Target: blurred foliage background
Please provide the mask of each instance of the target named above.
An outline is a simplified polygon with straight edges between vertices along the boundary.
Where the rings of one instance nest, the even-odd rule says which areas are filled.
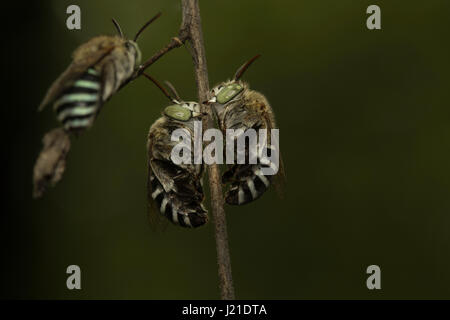
[[[248,1],[200,1],[211,86],[233,75],[238,66],[258,52],[263,55],[244,76],[254,89],[266,94],[276,114],[288,180],[284,201],[273,190],[254,203],[238,208],[227,206],[229,237],[236,293],[240,299],[337,299],[450,298],[450,191],[449,24],[449,1],[358,1],[344,0]],[[68,66],[72,50],[95,35],[115,33],[110,17],[115,17],[129,37],[149,18],[161,10],[164,15],[142,35],[139,42],[144,58],[152,55],[176,35],[181,21],[180,1],[155,0],[109,1],[51,1],[5,4],[2,13],[6,34],[2,55],[5,100],[2,108],[5,209],[1,215],[2,270],[2,298],[74,299],[218,299],[215,243],[212,223],[195,231],[171,226],[163,233],[152,233],[146,217],[146,134],[168,101],[147,79],[138,79],[119,92],[104,107],[93,128],[73,142],[64,179],[41,200],[31,200],[32,167],[40,149],[42,135],[57,124],[50,107],[38,115],[36,108],[50,84]],[[147,71],[159,80],[170,80],[185,99],[197,99],[191,59],[185,48],[170,52]],[[369,291],[366,287],[366,268],[373,263],[382,267],[382,291]],[[67,5],[78,4],[82,11],[82,31],[70,31],[65,27]],[[369,31],[366,27],[366,7],[371,4],[381,5],[382,31]],[[82,269],[82,291],[66,290],[66,268],[73,263]]]

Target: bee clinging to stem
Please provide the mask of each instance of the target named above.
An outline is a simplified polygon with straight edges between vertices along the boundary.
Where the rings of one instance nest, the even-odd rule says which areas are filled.
[[[136,77],[141,61],[141,52],[137,43],[138,38],[142,31],[162,14],[158,13],[145,24],[136,34],[133,40],[126,39],[118,23],[112,19],[119,35],[111,36],[97,36],[83,44],[74,51],[72,63],[68,67],[52,85],[46,94],[38,110],[42,110],[47,104],[53,103],[57,118],[63,125],[64,129],[69,132],[79,132],[87,128],[91,127],[103,104],[126,83]]]
[[[179,143],[171,139],[172,133],[178,129],[186,130],[189,135],[195,139],[194,123],[202,118],[201,106],[196,102],[184,102],[170,83],[166,83],[172,93],[172,97],[163,86],[150,76],[144,73],[143,75],[150,79],[168,98],[173,104],[164,109],[161,117],[153,123],[149,130],[147,146],[148,158],[148,199],[150,207],[150,221],[152,225],[157,225],[161,222],[160,217],[164,216],[173,223],[185,227],[195,228],[205,224],[208,219],[206,210],[203,205],[204,196],[202,184],[202,178],[204,169],[203,164],[188,164],[182,163],[176,164],[171,160],[172,149]],[[190,147],[192,159],[194,147],[193,143]]]
[[[222,183],[231,185],[225,196],[226,203],[233,205],[242,205],[253,201],[259,198],[269,187],[276,179],[275,184],[279,186],[281,178],[284,178],[284,171],[280,155],[278,168],[273,168],[274,164],[268,161],[261,154],[270,154],[273,152],[279,152],[276,146],[271,140],[271,130],[277,128],[273,111],[265,96],[257,91],[251,90],[248,84],[240,80],[243,74],[249,67],[260,55],[257,55],[242,65],[236,72],[232,80],[225,81],[213,88],[210,93],[212,97],[206,104],[211,104],[217,116],[220,128],[225,136],[227,129],[241,130],[242,134],[251,129],[257,130],[262,129],[268,130],[265,141],[259,141],[258,146],[262,149],[258,151],[257,164],[237,164],[229,165],[227,170],[222,177]],[[277,172],[275,176],[271,175],[264,175],[262,168],[271,168]],[[248,156],[250,151],[246,145],[245,155]],[[236,142],[235,138],[232,143]]]

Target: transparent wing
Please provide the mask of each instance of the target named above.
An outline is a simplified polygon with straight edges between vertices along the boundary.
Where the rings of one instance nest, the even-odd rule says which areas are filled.
[[[277,173],[273,178],[273,185],[279,198],[284,200],[285,191],[286,179],[286,175],[284,163],[280,147],[278,142],[278,146],[274,145],[271,145],[277,147],[278,148],[279,160],[279,168]],[[277,129],[274,119],[269,117],[270,116],[266,116],[265,121],[269,130],[268,133],[270,136],[270,130],[275,129]],[[269,141],[270,139],[271,141],[271,135],[270,137]],[[272,144],[272,141],[269,142]]]
[[[284,199],[285,195],[286,175],[284,163],[282,158],[281,151],[279,153],[279,169],[273,180],[273,184],[278,196],[280,199]]]

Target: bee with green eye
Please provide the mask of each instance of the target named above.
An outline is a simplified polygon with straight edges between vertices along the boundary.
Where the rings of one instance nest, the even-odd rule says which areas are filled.
[[[152,81],[168,98],[172,104],[166,107],[163,112],[162,117],[155,121],[149,130],[147,146],[148,158],[148,198],[150,210],[150,222],[155,227],[168,220],[175,224],[183,227],[194,228],[203,225],[208,221],[207,212],[203,205],[204,195],[202,185],[202,178],[204,169],[203,164],[187,164],[183,163],[175,164],[171,159],[172,149],[179,143],[171,139],[173,132],[178,129],[186,130],[191,137],[195,137],[194,123],[202,118],[201,106],[196,102],[184,102],[170,83],[166,83],[171,91],[172,96],[152,77],[144,73],[143,75]],[[193,142],[189,150],[194,150]],[[163,216],[167,219],[161,220]]]
[[[266,137],[266,141],[259,141],[259,145],[266,146],[265,154],[269,154],[277,151],[270,141],[271,137],[270,131],[277,128],[273,111],[265,96],[258,92],[250,89],[249,85],[240,79],[244,73],[248,68],[259,56],[259,54],[251,59],[238,69],[233,79],[224,82],[214,87],[209,94],[213,97],[206,103],[211,104],[218,118],[220,128],[225,136],[227,129],[241,130],[244,132],[250,129],[267,129],[268,133]],[[257,164],[237,164],[229,165],[227,170],[222,177],[222,183],[230,185],[225,197],[227,203],[233,205],[242,205],[253,201],[257,199],[268,190],[269,187],[274,181],[277,186],[281,186],[281,181],[284,176],[284,172],[280,156],[278,173],[275,176],[263,174],[262,168],[270,167],[274,164],[269,163],[262,158],[259,153]],[[248,146],[246,146],[246,154],[249,154]]]
[[[143,30],[161,15],[159,13],[151,19],[139,30],[133,40],[126,39],[118,23],[113,19],[114,24],[118,32],[117,36],[99,36],[93,38],[76,49],[73,54],[73,61],[69,66],[52,85],[46,94],[38,110],[42,110],[48,104],[53,103],[57,118],[63,125],[64,129],[68,132],[79,132],[91,127],[102,106],[118,89],[136,76],[141,62],[141,52],[136,41]]]

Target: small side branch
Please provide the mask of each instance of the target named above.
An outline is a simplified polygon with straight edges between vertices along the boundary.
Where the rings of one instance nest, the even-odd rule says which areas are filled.
[[[163,56],[170,51],[183,45],[187,38],[187,35],[180,32],[180,36],[178,37],[173,37],[168,45],[167,45],[159,51],[156,53],[149,59],[140,66],[138,72],[137,71],[137,76],[141,75],[147,68],[153,64]]]

